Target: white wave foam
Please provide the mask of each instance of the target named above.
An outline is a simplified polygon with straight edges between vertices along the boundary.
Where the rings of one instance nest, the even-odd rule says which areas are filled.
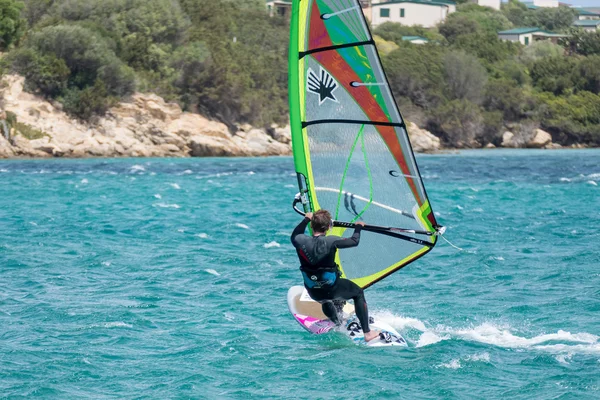
[[[440,367],[452,369],[457,369],[461,368],[461,364],[459,359],[454,359],[450,361],[451,362],[441,364],[437,367]]]
[[[390,325],[396,329],[400,329],[411,328],[424,332],[428,330],[423,322],[415,318],[397,316],[392,313],[388,311],[383,311],[381,312],[374,312],[373,314],[376,319],[381,320],[386,323]]]
[[[249,229],[251,228],[247,225],[240,223],[236,223],[235,226],[236,226],[243,229]]]
[[[254,171],[250,171],[246,174],[250,175],[254,175],[256,173]]]
[[[183,174],[192,174],[193,172],[194,171],[188,169],[184,171],[183,170]]]
[[[600,173],[592,173],[587,176],[588,179],[600,179]]]
[[[209,237],[209,235],[205,233],[200,233],[195,236],[201,238],[203,238],[204,239]]]
[[[110,261],[105,261],[101,263],[103,266],[108,267],[112,264],[111,263]]]
[[[152,205],[155,207],[167,208],[171,208],[178,209],[181,207],[177,204],[172,204],[160,203],[156,203]]]
[[[264,244],[263,247],[266,248],[281,247],[281,246],[278,242],[274,241],[271,241],[271,242]]]
[[[552,341],[574,342],[577,343],[597,344],[599,350],[600,346],[597,342],[598,336],[586,333],[578,333],[574,334],[561,330],[556,333],[539,335],[532,338],[527,338],[514,335],[509,329],[501,329],[491,324],[487,323],[471,329],[463,329],[455,330],[449,329],[444,331],[452,335],[458,336],[466,340],[474,341],[506,348],[523,348],[532,347],[544,343]],[[549,346],[537,346],[538,348]]]
[[[176,183],[170,183],[169,185],[173,188],[179,190],[182,188]]]
[[[88,179],[82,179],[80,183],[83,184],[88,184],[89,180],[88,182]]]
[[[186,232],[185,231],[184,229],[178,229],[177,232],[182,233]]]
[[[564,182],[571,182],[571,179],[564,177],[563,177],[559,179],[561,180],[559,181]]]
[[[535,349],[540,350],[547,351],[552,353],[583,354],[589,354],[596,355],[600,354],[600,343],[595,343],[593,344],[580,344],[576,345],[560,344],[549,345],[535,346]]]
[[[220,276],[221,274],[216,271],[217,270],[211,269],[205,269],[204,271],[211,274],[216,276]]]
[[[120,327],[124,327],[131,328],[132,326],[133,325],[122,322],[110,322],[103,325],[107,328]]]
[[[1,174],[2,173],[6,173],[10,171],[6,169],[5,169],[0,169]]]
[[[159,194],[154,194],[154,197],[157,199],[162,199],[162,196]]]
[[[559,363],[567,365],[570,364],[570,361],[573,355],[572,353],[567,353],[569,354],[562,354],[555,356],[555,358]]]
[[[468,356],[465,357],[465,360],[470,361],[474,361],[476,362],[481,361],[486,362],[490,362],[490,355],[488,352],[484,352],[482,353],[476,354]]]
[[[135,165],[130,168],[131,173],[132,172],[139,172],[147,170],[142,166],[140,165]]]
[[[89,327],[93,328],[97,327],[110,328],[121,328],[119,327],[127,328],[131,328],[132,326],[133,325],[129,324],[119,321],[115,322],[110,322],[102,324],[94,324]]]
[[[598,186],[598,184],[594,181],[590,180],[586,182],[589,184],[590,184],[594,186]]]
[[[433,332],[429,331],[425,331],[420,337],[416,345],[417,348],[423,347],[443,341],[448,339],[451,337],[447,336],[443,337],[439,336]]]

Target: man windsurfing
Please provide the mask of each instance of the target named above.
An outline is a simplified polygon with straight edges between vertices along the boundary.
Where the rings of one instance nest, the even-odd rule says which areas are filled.
[[[335,261],[337,249],[349,248],[358,246],[360,239],[360,232],[365,223],[357,222],[353,235],[349,238],[344,238],[332,235],[326,236],[327,231],[333,227],[330,213],[326,210],[321,209],[313,213],[306,213],[305,217],[292,232],[291,239],[299,257],[304,284],[311,298],[316,301],[321,303],[323,312],[331,321],[337,324],[342,324],[333,301],[353,299],[356,313],[363,331],[365,341],[373,340],[379,336],[379,331],[370,331],[368,311],[362,288],[350,280],[341,278],[339,268]],[[304,234],[306,227],[310,221],[313,235],[309,236]]]

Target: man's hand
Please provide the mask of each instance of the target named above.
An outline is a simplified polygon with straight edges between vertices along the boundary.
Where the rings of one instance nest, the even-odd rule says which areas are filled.
[[[307,218],[312,221],[313,215],[313,213],[312,212],[309,212],[305,213],[305,218]]]
[[[355,225],[359,225],[364,227],[365,225],[366,224],[362,221],[359,221],[355,223]]]

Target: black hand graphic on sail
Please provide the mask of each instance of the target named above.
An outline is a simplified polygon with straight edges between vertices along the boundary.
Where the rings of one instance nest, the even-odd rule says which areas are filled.
[[[333,93],[338,86],[338,84],[332,76],[326,71],[322,68],[320,68],[320,78],[312,69],[308,68],[308,83],[307,85],[308,91],[319,95],[319,105],[321,105],[324,101],[328,99],[335,102],[338,102]]]

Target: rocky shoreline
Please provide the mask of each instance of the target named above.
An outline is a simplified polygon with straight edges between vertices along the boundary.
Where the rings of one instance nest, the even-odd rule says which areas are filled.
[[[258,129],[248,125],[241,125],[233,134],[225,124],[207,119],[198,114],[183,112],[177,104],[166,102],[158,95],[137,93],[128,100],[110,108],[106,115],[89,124],[84,124],[68,116],[59,103],[52,103],[39,96],[25,92],[23,88],[25,79],[17,75],[8,75],[3,78],[0,88],[0,106],[2,110],[0,117],[0,158],[37,158],[60,157],[74,158],[89,157],[225,157],[291,155],[291,138],[289,126],[283,127],[273,126],[269,129]],[[549,133],[539,129],[525,137],[508,132],[503,135],[502,147],[557,148],[562,146],[553,143]],[[408,131],[414,152],[436,152],[453,149],[443,148],[439,138],[412,123],[408,123]]]

